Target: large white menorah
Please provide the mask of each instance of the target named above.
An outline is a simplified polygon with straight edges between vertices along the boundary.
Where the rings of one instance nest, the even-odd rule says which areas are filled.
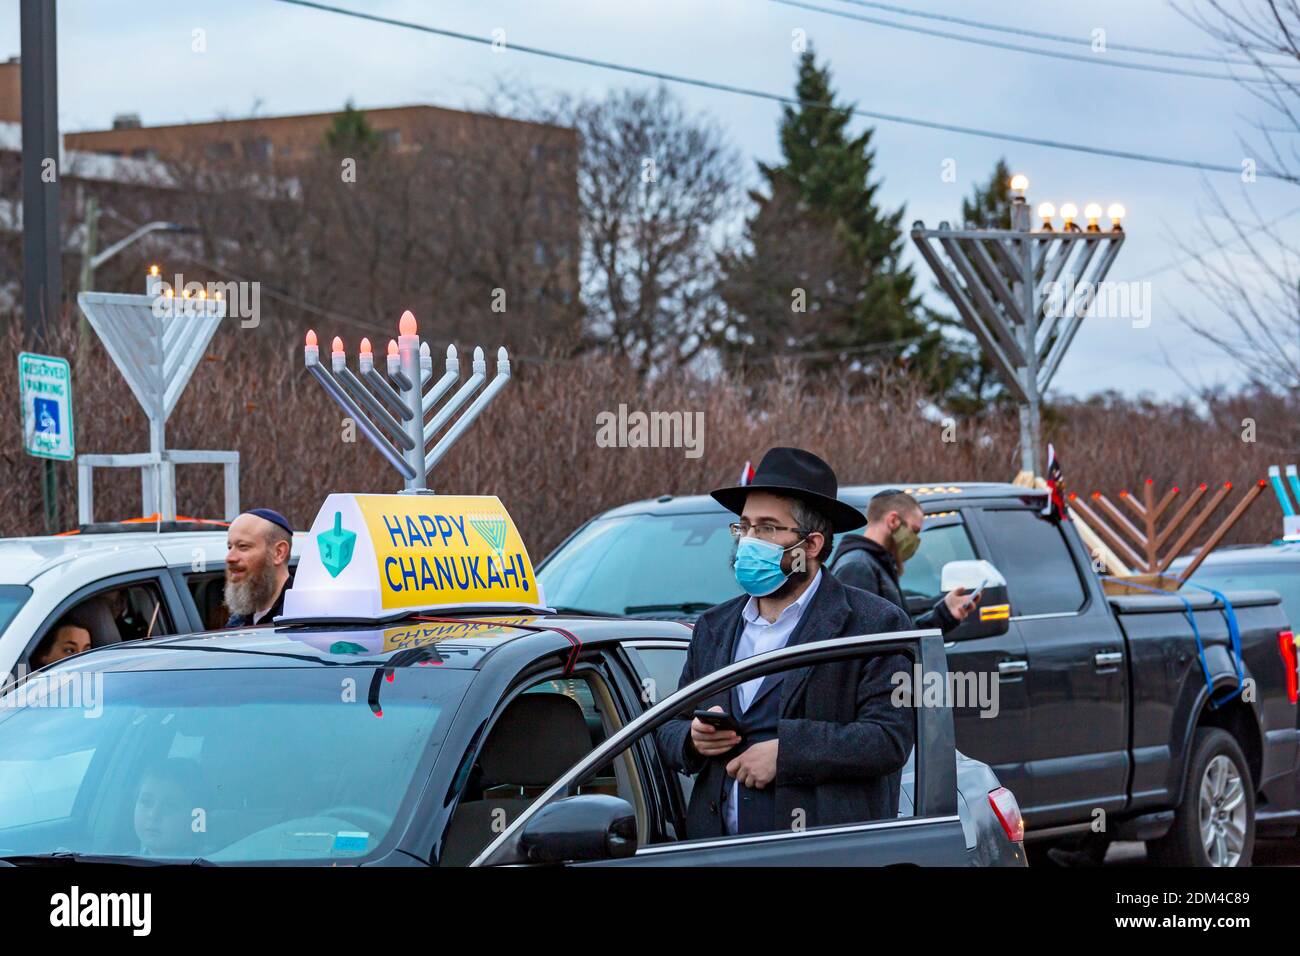
[[[429,346],[419,340],[415,316],[408,310],[400,318],[398,339],[388,342],[386,377],[376,369],[369,339],[362,338],[356,373],[347,367],[343,341],[338,337],[333,338],[329,367],[322,365],[315,331],[307,331],[304,352],[306,368],[401,475],[405,493],[430,492],[427,475],[509,380],[511,372],[506,348],[498,348],[496,375],[488,383],[486,363],[482,347],[475,347],[471,374],[435,412],[435,405],[460,381],[460,363],[454,344],[447,347],[445,373],[430,385],[433,374]],[[456,418],[457,412],[472,398],[470,405]],[[433,445],[434,438],[445,428],[445,434]]]

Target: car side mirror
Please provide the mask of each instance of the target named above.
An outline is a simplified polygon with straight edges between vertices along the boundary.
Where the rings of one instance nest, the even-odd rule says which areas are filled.
[[[1005,576],[988,560],[958,560],[945,563],[941,572],[941,588],[945,594],[956,588],[965,588],[972,591],[984,587],[978,607],[956,628],[944,636],[950,641],[998,636],[1008,632],[1011,612]]]
[[[530,863],[555,863],[617,859],[634,855],[637,849],[637,828],[634,810],[626,800],[605,794],[580,794],[550,802],[526,822],[518,838],[519,855]]]

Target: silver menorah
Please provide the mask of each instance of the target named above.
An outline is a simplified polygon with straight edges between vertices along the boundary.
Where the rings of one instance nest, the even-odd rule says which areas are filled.
[[[498,348],[496,373],[489,383],[483,348],[474,349],[471,375],[453,392],[460,379],[460,361],[454,344],[447,347],[444,374],[433,383],[432,359],[428,344],[420,341],[414,315],[408,310],[401,316],[398,339],[389,341],[385,376],[376,369],[370,341],[362,338],[356,373],[347,367],[343,341],[338,337],[333,338],[329,367],[321,363],[315,331],[307,331],[304,355],[307,369],[404,479],[404,493],[431,493],[427,475],[510,379],[511,371],[506,348]],[[441,407],[434,408],[447,393],[451,393]],[[435,445],[434,438],[445,429]],[[468,401],[468,407],[456,417]]]

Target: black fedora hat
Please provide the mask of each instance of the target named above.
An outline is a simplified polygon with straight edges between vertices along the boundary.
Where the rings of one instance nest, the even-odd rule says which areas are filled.
[[[848,532],[865,525],[868,520],[860,511],[837,498],[838,485],[834,470],[819,457],[802,449],[786,447],[774,447],[765,454],[749,484],[723,488],[711,492],[712,497],[731,512],[741,515],[748,494],[754,490],[802,499],[830,520],[834,533]]]

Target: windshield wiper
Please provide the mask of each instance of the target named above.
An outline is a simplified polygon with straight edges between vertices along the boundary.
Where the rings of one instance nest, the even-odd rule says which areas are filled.
[[[178,859],[156,859],[131,855],[93,854],[70,851],[55,851],[50,853],[21,854],[0,856],[0,863],[5,863],[15,866],[67,866],[79,864],[136,866],[215,866],[218,865],[204,858]]]
[[[713,603],[698,601],[694,602],[688,602],[664,604],[635,605],[626,607],[623,613],[628,614],[646,613],[668,611],[677,611],[688,614],[696,614],[715,606]]]
[[[556,613],[562,615],[588,616],[597,617],[608,617],[615,616],[613,612],[566,606],[558,606],[552,606]]]

